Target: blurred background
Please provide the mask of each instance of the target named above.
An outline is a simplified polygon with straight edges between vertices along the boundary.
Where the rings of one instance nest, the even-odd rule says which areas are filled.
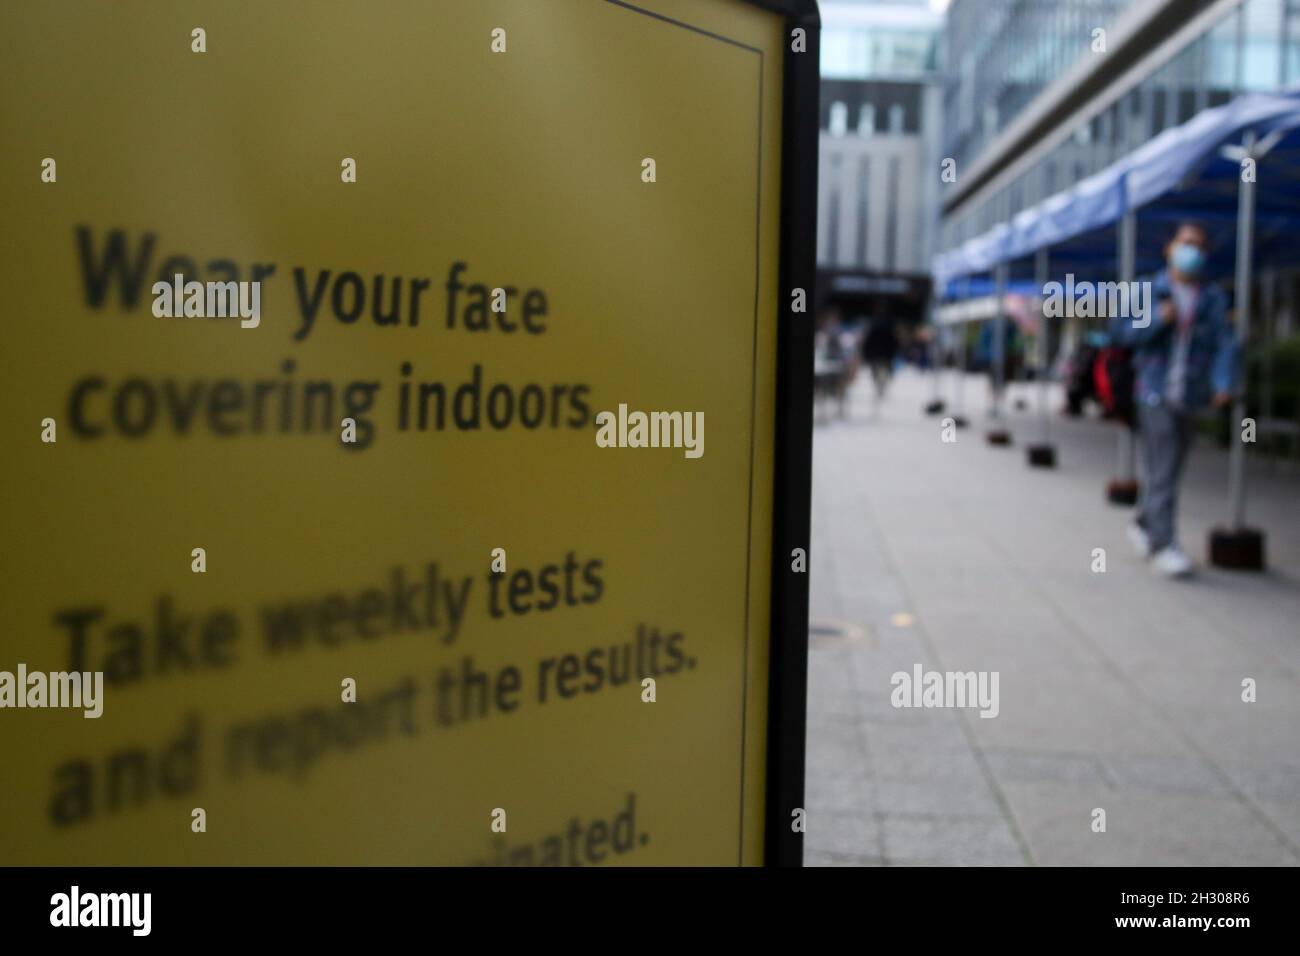
[[[1296,865],[1300,856],[1300,527],[1300,336],[1296,324],[1300,204],[1300,1],[1262,0],[822,0],[817,350],[806,862],[815,865]],[[1049,284],[1148,281],[1163,268],[1173,232],[1189,219],[1200,225],[1203,287],[1222,297],[1227,333],[1241,345],[1237,402],[1197,414],[1176,501],[1177,532],[1192,572],[1172,579],[1134,550],[1130,526],[1148,474],[1132,396],[1138,369],[1108,310],[1043,317]],[[995,718],[970,708],[893,706],[894,674],[997,672],[1001,699]]]

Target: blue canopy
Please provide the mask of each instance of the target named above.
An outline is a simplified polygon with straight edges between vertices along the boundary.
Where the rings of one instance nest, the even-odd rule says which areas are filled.
[[[996,295],[996,282],[992,277],[984,275],[972,276],[953,279],[950,284],[954,292],[947,298],[962,299],[972,299]],[[1028,296],[1036,296],[1041,294],[1041,290],[1032,280],[1016,278],[1008,281],[1005,292],[1012,295],[1017,294]]]
[[[1137,275],[1156,270],[1163,260],[1162,247],[1176,221],[1193,217],[1208,224],[1212,246],[1209,267],[1211,275],[1228,275],[1233,267],[1240,163],[1219,153],[1223,145],[1240,143],[1245,130],[1254,130],[1260,139],[1274,133],[1278,142],[1257,164],[1256,261],[1276,263],[1300,261],[1300,246],[1293,238],[1300,221],[1300,88],[1274,94],[1250,94],[1201,112],[1180,126],[1172,127],[1103,170],[1023,211],[954,249],[934,257],[935,286],[948,297],[967,297],[963,276],[987,273],[1000,263],[1011,263],[1011,278],[1033,278],[1032,254],[1048,246],[1052,274],[1070,270],[1081,278],[1114,278],[1117,246],[1115,224],[1128,209],[1139,210]]]

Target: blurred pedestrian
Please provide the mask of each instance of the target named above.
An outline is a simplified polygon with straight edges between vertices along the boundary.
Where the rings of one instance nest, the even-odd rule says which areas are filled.
[[[814,402],[820,406],[823,399],[835,400],[840,418],[846,417],[848,389],[856,375],[857,365],[855,333],[843,324],[839,307],[831,304],[820,316],[814,339]]]
[[[1017,351],[1019,339],[1015,322],[1006,316],[1002,323],[1002,366],[1000,376],[996,360],[996,330],[999,324],[996,320],[989,320],[980,324],[974,354],[975,367],[987,371],[990,401],[993,408],[999,408],[1008,385],[1016,376],[1019,360]]]
[[[863,360],[867,363],[875,389],[875,398],[877,403],[883,400],[892,376],[893,367],[898,351],[898,341],[893,322],[887,315],[883,307],[878,307],[868,326],[862,345]]]
[[[1157,306],[1146,327],[1138,327],[1133,317],[1112,319],[1113,339],[1134,349],[1139,436],[1145,469],[1137,517],[1127,533],[1141,556],[1151,558],[1155,568],[1169,577],[1185,576],[1193,567],[1178,541],[1175,525],[1178,487],[1192,438],[1195,418],[1211,404],[1219,409],[1231,404],[1236,383],[1237,347],[1234,331],[1227,317],[1227,297],[1219,287],[1201,281],[1208,252],[1208,233],[1200,223],[1182,222],[1165,248],[1167,265],[1152,281],[1152,298]]]

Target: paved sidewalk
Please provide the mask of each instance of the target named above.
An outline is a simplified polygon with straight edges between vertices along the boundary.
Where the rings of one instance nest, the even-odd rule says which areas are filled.
[[[1294,464],[1250,467],[1248,518],[1268,532],[1269,572],[1261,576],[1205,569],[1206,530],[1226,518],[1226,453],[1200,442],[1193,453],[1181,511],[1181,536],[1199,571],[1189,582],[1167,582],[1135,557],[1123,532],[1131,511],[1106,504],[1103,489],[1115,466],[1116,432],[1103,422],[1050,419],[1060,465],[1053,472],[1028,468],[1023,445],[1037,436],[1033,411],[1008,413],[1016,444],[1006,449],[985,444],[985,380],[969,378],[964,406],[971,423],[954,444],[940,442],[940,418],[921,414],[931,388],[917,372],[901,374],[876,418],[863,381],[855,388],[849,420],[818,423],[815,434],[811,572],[813,634],[810,655],[806,863],[810,865],[1294,865],[1300,862],[1300,476]],[[891,675],[920,663],[926,671],[998,671],[1000,713],[984,720],[977,710],[891,707]],[[1242,680],[1257,681],[1257,703],[1242,702]],[[1106,573],[1092,572],[1094,548],[1106,549]],[[1105,809],[1106,832],[1093,833],[1093,808]]]

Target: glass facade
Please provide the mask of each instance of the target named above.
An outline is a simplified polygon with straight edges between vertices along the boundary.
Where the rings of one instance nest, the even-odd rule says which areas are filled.
[[[1092,48],[1095,30],[1108,28],[1131,0],[954,0],[948,12],[948,27],[944,34],[945,88],[945,156],[956,158],[958,169],[968,167],[980,150],[1002,132],[1027,104]]]
[[[1072,130],[1069,136],[1014,181],[995,191],[979,194],[942,219],[938,248],[947,250],[981,233],[1014,213],[1080,181],[1136,148],[1166,128],[1185,122],[1202,109],[1228,101],[1236,91],[1268,91],[1300,83],[1300,0],[1246,0],[1139,83]],[[1001,103],[1019,102],[1024,93],[1007,88],[1015,71],[1012,63],[986,67],[989,47],[1003,48],[1002,32],[1021,33],[1010,21],[1015,10],[1028,17],[1032,8],[1059,7],[1051,22],[1072,32],[1075,59],[1088,49],[1090,17],[1112,18],[1129,0],[1068,0],[1058,4],[1035,0],[953,0],[946,52],[959,58],[945,89],[946,156],[957,157],[959,170],[970,165],[982,147],[1014,118],[1015,112],[998,109],[982,128],[960,104],[970,95],[979,104],[991,95]],[[981,10],[985,20],[1001,16],[983,43],[971,35],[971,17]],[[1071,65],[1064,41],[1044,36],[1043,48],[1057,50],[1058,72]],[[1055,75],[1037,75],[1030,85],[1035,96]]]
[[[843,0],[825,0],[821,5],[820,73],[823,80],[871,80],[924,81],[937,75],[939,38],[942,19],[928,0],[900,0],[867,2]]]
[[[871,77],[901,79],[923,77],[934,72],[937,65],[937,38],[934,30],[871,28],[863,27],[833,27],[824,32],[821,44],[821,76],[830,79],[846,79]]]

